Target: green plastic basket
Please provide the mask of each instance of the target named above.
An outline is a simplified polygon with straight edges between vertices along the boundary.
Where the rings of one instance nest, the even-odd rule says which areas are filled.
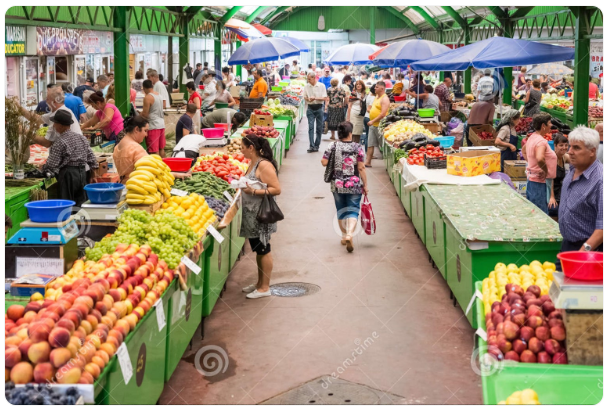
[[[289,82],[280,82],[279,81],[278,86],[285,87],[289,85]]]
[[[283,87],[277,86],[272,86],[271,88],[271,92],[272,91],[280,92],[283,91]]]
[[[417,111],[419,116],[422,117],[433,117],[435,112],[435,109],[431,108],[419,108]]]
[[[227,108],[228,108],[228,103],[218,102],[216,102],[215,105],[216,109]]]

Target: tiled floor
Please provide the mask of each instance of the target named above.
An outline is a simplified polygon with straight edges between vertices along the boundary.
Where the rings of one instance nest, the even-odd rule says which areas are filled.
[[[277,198],[285,216],[272,240],[274,262],[273,283],[293,281],[315,283],[323,289],[315,295],[297,298],[266,298],[248,301],[240,288],[254,281],[256,274],[255,255],[251,252],[238,261],[228,279],[227,290],[205,322],[205,339],[201,341],[199,331],[195,336],[193,350],[187,351],[160,398],[160,404],[256,404],[322,376],[331,375],[400,396],[409,404],[482,404],[480,377],[472,371],[470,360],[473,349],[473,332],[460,309],[452,306],[449,289],[441,275],[429,264],[427,251],[417,236],[386,173],[382,160],[375,160],[368,172],[370,195],[377,221],[377,233],[373,236],[360,235],[356,241],[356,250],[351,255],[341,246],[334,230],[335,208],[329,186],[323,182],[323,169],[320,158],[329,141],[323,140],[320,153],[308,153],[307,118],[300,123],[298,136],[284,160],[280,175],[283,194]],[[214,376],[204,376],[195,368],[194,359],[206,359],[198,349],[213,344],[222,355],[222,371]]]

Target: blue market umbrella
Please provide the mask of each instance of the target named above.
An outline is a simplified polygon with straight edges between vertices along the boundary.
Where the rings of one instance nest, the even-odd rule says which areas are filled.
[[[357,44],[350,44],[340,47],[331,53],[331,54],[325,61],[326,64],[333,65],[368,64],[372,64],[372,60],[369,60],[369,56],[379,49],[377,46],[370,44],[355,43]]]
[[[430,58],[450,51],[447,46],[431,41],[419,39],[414,39],[393,43],[382,49],[373,57],[372,64],[384,67],[405,67],[417,61]]]
[[[459,48],[412,64],[412,69],[419,71],[437,71],[446,70],[450,71],[465,70],[470,66],[480,69],[499,67],[521,66],[544,63],[565,61],[574,59],[575,49],[523,40],[500,37],[493,37],[488,39]]]
[[[292,44],[298,48],[302,52],[309,52],[310,48],[302,41],[293,37],[282,37],[280,38]]]
[[[296,46],[280,38],[264,37],[247,42],[237,49],[230,58],[228,62],[229,65],[235,65],[252,64],[276,60],[299,55],[301,51]]]

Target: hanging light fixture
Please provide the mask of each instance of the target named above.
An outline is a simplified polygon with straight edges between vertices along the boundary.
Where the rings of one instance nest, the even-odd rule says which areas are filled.
[[[322,30],[321,31],[325,30],[325,19],[323,15],[320,15],[318,21],[318,30]]]

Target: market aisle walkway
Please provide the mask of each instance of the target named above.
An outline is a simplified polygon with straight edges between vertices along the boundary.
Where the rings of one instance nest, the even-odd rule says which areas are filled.
[[[376,160],[368,175],[371,200],[377,220],[377,234],[373,236],[362,235],[357,239],[354,254],[347,254],[333,228],[335,209],[328,185],[323,182],[322,151],[330,141],[324,140],[319,154],[308,154],[307,118],[300,123],[298,136],[284,160],[280,176],[283,194],[277,199],[285,215],[272,242],[274,262],[273,283],[297,281],[318,284],[322,289],[317,294],[296,298],[274,297],[248,301],[240,288],[254,281],[256,274],[255,254],[251,253],[241,258],[229,276],[227,290],[205,322],[205,339],[201,341],[199,331],[195,336],[193,350],[187,351],[165,389],[159,404],[257,404],[321,376],[335,374],[345,380],[365,385],[400,396],[409,404],[481,404],[481,380],[471,367],[473,332],[460,309],[452,306],[449,289],[441,275],[429,264],[427,251],[417,236],[386,173],[382,160]],[[195,353],[205,345],[217,345],[228,354],[227,370],[211,377],[202,376],[194,365]]]

